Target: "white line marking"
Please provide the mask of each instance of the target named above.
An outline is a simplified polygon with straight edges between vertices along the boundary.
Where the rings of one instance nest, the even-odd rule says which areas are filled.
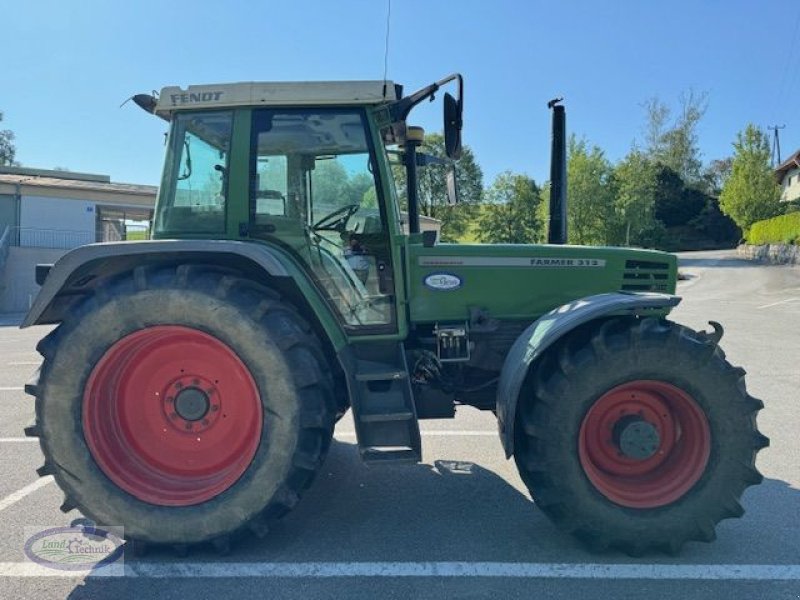
[[[462,437],[468,437],[473,436],[477,437],[486,436],[495,437],[499,435],[496,431],[476,430],[466,430],[462,431],[452,430],[423,430],[419,433],[423,436]],[[357,436],[354,431],[336,431],[335,436],[352,438]]]
[[[37,366],[41,365],[41,361],[18,361],[16,362],[8,362],[7,365],[10,366]]]
[[[38,438],[34,437],[7,437],[3,438],[0,438],[0,443],[17,443],[34,442],[38,442]]]
[[[13,387],[0,387],[0,391],[21,391],[25,388],[21,386],[17,386]]]
[[[799,298],[788,298],[790,299],[786,299],[757,307],[757,309],[762,309],[771,307],[783,304],[792,302],[797,300]]]
[[[774,580],[793,581],[800,580],[800,565],[736,564],[710,564],[688,565],[651,564],[512,563],[498,562],[371,562],[263,563],[189,562],[183,563],[128,562],[124,567],[124,576],[134,578],[277,578],[420,577],[427,578],[460,577],[486,577],[605,580],[610,579],[649,580]],[[0,577],[58,577],[71,578],[119,576],[122,569],[114,564],[94,571],[59,571],[29,562],[0,562]]]
[[[18,502],[35,491],[54,481],[53,476],[45,476],[22,488],[0,500],[0,511],[4,510]]]

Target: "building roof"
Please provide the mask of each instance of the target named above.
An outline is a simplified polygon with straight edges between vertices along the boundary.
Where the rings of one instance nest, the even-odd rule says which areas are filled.
[[[791,155],[784,161],[775,169],[775,173],[779,180],[783,179],[787,172],[795,168],[800,168],[800,149],[799,149]]]
[[[156,196],[157,186],[123,183],[111,183],[109,176],[63,171],[31,169],[16,167],[0,167],[0,185],[4,184],[53,189],[115,193],[144,196]]]
[[[168,118],[173,111],[183,109],[230,107],[239,106],[292,106],[315,105],[378,104],[398,100],[398,90],[392,81],[374,80],[372,81],[319,81],[287,82],[247,82],[220,84],[192,85],[184,89],[174,86],[164,87],[159,95],[155,110],[156,114]]]

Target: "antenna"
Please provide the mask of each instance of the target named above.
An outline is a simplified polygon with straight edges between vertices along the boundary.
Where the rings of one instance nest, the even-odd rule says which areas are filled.
[[[781,164],[781,156],[779,136],[779,130],[786,128],[785,124],[780,126],[776,125],[767,128],[774,132],[773,142],[772,149],[772,166],[774,167]],[[775,161],[777,155],[777,163]]]
[[[383,95],[386,99],[386,89],[388,69],[389,46],[390,32],[391,8],[391,0],[388,0],[388,5],[386,21],[385,47],[384,60],[383,83]]]

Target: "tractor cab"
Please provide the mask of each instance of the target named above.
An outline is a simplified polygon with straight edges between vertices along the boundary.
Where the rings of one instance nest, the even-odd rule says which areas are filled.
[[[405,117],[412,107],[448,80],[442,80],[411,99],[402,98],[402,90],[390,82],[246,83],[164,89],[151,110],[172,123],[155,218],[153,238],[250,238],[280,245],[309,273],[336,309],[345,328],[396,331],[395,265],[400,258],[391,240],[404,232],[386,146],[406,142]],[[416,206],[409,211],[409,230],[419,231]],[[450,95],[446,108],[454,123],[461,119]],[[449,134],[450,146],[456,154],[457,135]]]

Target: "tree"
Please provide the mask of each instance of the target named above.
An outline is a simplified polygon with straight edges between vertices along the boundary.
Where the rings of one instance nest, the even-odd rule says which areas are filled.
[[[770,148],[767,134],[755,125],[749,123],[744,131],[739,132],[734,147],[735,151],[730,174],[723,186],[719,199],[722,212],[731,217],[738,226],[746,233],[754,222],[776,216],[784,212],[780,200],[780,189],[770,164]]]
[[[337,159],[317,159],[312,177],[315,209],[329,210],[352,203],[350,199],[348,180],[348,174],[344,167]]]
[[[537,210],[537,218],[542,223],[541,232],[537,242],[543,243],[547,242],[550,224],[549,221],[550,213],[549,209],[551,184],[547,180],[540,188],[539,197],[540,195],[539,204]]]
[[[470,221],[477,216],[477,205],[481,202],[483,191],[483,174],[472,151],[468,146],[464,146],[461,157],[456,164],[456,177],[460,203],[454,207],[447,204],[446,169],[445,165],[430,165],[418,169],[418,189],[421,214],[437,219],[442,222],[441,235],[443,241],[454,241],[466,232]],[[419,151],[439,157],[445,157],[443,135],[436,133],[427,135]],[[405,184],[401,176],[398,191],[405,195]]]
[[[699,215],[706,205],[707,197],[702,191],[694,187],[686,186],[678,173],[666,165],[657,165],[656,174],[655,218],[662,222],[667,227],[681,226],[687,224]]]
[[[655,208],[658,189],[658,167],[643,151],[633,148],[626,157],[615,166],[614,179],[616,192],[615,211],[617,217],[613,239],[614,244],[634,245],[652,247],[659,243],[663,234],[663,224],[655,218]]]
[[[497,176],[484,196],[486,201],[479,222],[479,241],[486,243],[536,243],[541,239],[543,224],[539,216],[539,207],[541,200],[540,191],[534,180],[522,174],[516,174],[506,171]]]
[[[13,166],[17,164],[15,161],[16,148],[14,143],[15,135],[11,130],[0,130],[0,166]],[[3,119],[3,113],[0,111],[0,123]]]
[[[568,195],[568,235],[570,243],[583,244],[609,244],[614,220],[614,195],[611,165],[600,148],[596,146],[589,148],[585,140],[578,140],[573,134],[568,141],[567,185]]]
[[[698,143],[697,126],[707,110],[707,93],[697,94],[690,91],[680,96],[680,113],[674,121],[669,123],[672,110],[658,98],[652,98],[644,104],[647,117],[645,133],[646,151],[649,158],[655,162],[668,167],[675,171],[686,184],[694,184],[702,180],[702,163]]]
[[[736,244],[741,238],[742,231],[731,218],[721,212],[718,197],[712,196],[707,196],[707,202],[703,211],[692,222],[696,229],[706,236],[712,239],[719,245],[730,247]]]
[[[718,196],[725,182],[730,175],[732,169],[733,157],[727,157],[725,158],[712,160],[705,169],[703,173],[704,186],[706,193],[714,196]]]

